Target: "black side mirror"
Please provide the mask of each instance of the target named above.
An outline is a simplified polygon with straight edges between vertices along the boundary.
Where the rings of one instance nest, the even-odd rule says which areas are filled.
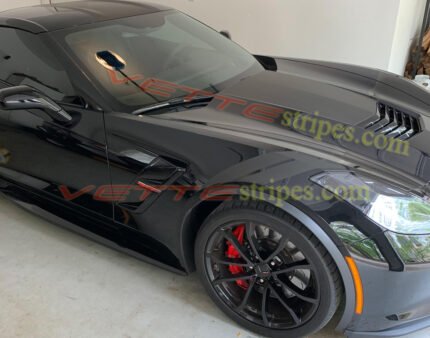
[[[72,117],[50,98],[33,88],[24,85],[22,86],[11,87],[0,90],[0,109],[7,110],[16,110],[39,109],[44,111],[54,120],[61,123],[67,123],[72,121]]]
[[[219,32],[221,33],[220,34],[231,40],[231,38],[232,40],[231,35],[228,31],[224,30]]]

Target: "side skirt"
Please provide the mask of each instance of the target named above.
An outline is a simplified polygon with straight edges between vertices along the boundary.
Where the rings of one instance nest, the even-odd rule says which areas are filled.
[[[135,258],[144,262],[149,263],[167,270],[184,276],[188,275],[185,270],[171,266],[162,262],[120,245],[115,239],[119,240],[123,237],[121,233],[120,227],[112,222],[108,225],[106,223],[106,232],[105,236],[99,235],[63,218],[62,218],[47,210],[29,201],[24,201],[17,198],[6,189],[2,188],[0,193],[6,198],[27,211],[39,216],[50,222],[68,230],[81,235],[98,243]],[[100,221],[96,221],[99,228],[103,226]],[[58,205],[56,207],[62,208],[62,206]],[[40,200],[41,196],[36,196]],[[28,192],[29,196],[32,192]],[[30,201],[32,199],[28,196]]]

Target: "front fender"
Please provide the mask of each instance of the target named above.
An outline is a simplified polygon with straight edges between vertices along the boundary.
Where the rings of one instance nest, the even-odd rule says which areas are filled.
[[[349,251],[331,228],[321,217],[309,210],[303,205],[293,204],[285,201],[280,205],[270,199],[270,195],[265,195],[261,200],[283,210],[298,220],[316,236],[329,253],[336,264],[343,281],[345,292],[345,303],[343,313],[336,330],[340,332],[344,332],[352,321],[354,317],[356,306],[356,293],[354,281],[345,257],[350,257]],[[181,241],[182,245],[183,256],[187,258],[186,249],[190,245],[190,240],[186,240],[187,236],[186,234],[191,232],[192,222],[189,222],[192,211],[197,209],[206,203],[214,203],[210,210],[214,209],[223,201],[230,200],[234,198],[241,198],[240,185],[236,184],[229,184],[222,187],[228,187],[227,189],[217,188],[211,189],[210,200],[202,201],[200,198],[193,208],[184,220],[181,231],[182,237]],[[188,262],[187,266],[188,270],[193,265]],[[201,219],[199,226],[203,223],[203,219]],[[217,190],[220,194],[215,194]]]

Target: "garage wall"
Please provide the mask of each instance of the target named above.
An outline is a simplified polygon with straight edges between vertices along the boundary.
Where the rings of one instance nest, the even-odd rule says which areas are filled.
[[[415,41],[421,29],[423,17],[424,14],[426,1],[424,0],[402,0],[400,3],[396,25],[396,29],[393,40],[393,44],[390,59],[390,63],[388,69],[393,72],[404,75],[403,74],[405,67],[410,55],[410,48]]]
[[[0,11],[2,11],[15,8],[29,6],[41,4],[49,4],[49,0],[0,0]],[[74,0],[52,0],[52,3],[58,3],[62,2],[73,1]],[[84,1],[86,0],[81,0]]]
[[[227,29],[236,41],[252,53],[334,61],[362,65],[392,71],[402,75],[409,53],[409,49],[419,30],[425,5],[425,0],[300,0],[185,0],[149,0],[177,8],[185,12],[219,30]],[[40,3],[48,3],[50,0],[20,0],[8,1],[0,0],[0,10]],[[66,0],[53,0],[53,2],[63,2]]]
[[[14,0],[12,1],[0,0],[0,11],[6,10],[18,7],[22,7],[27,6],[34,5],[38,4],[43,3],[43,0]]]

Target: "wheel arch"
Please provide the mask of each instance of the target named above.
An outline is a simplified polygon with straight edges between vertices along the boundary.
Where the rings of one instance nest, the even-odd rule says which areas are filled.
[[[345,300],[344,311],[336,329],[337,331],[344,332],[354,318],[356,301],[356,294],[354,281],[349,267],[345,258],[351,255],[334,232],[324,220],[308,211],[301,205],[294,205],[288,202],[284,202],[282,206],[277,205],[267,196],[260,196],[260,201],[268,203],[292,216],[302,223],[322,244],[329,253],[336,264],[342,278],[345,294],[344,296]],[[227,193],[221,190],[219,195],[212,194],[210,199],[196,201],[183,220],[181,228],[181,237],[180,242],[185,267],[188,272],[195,271],[194,252],[194,243],[198,232],[207,217],[220,205],[224,202],[240,196],[240,190],[232,189]]]

